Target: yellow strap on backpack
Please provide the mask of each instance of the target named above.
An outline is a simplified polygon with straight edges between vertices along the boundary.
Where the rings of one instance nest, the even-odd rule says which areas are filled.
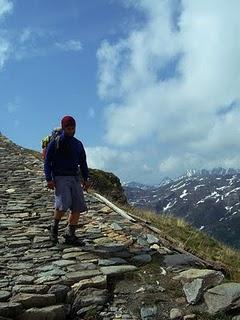
[[[46,148],[50,141],[50,136],[48,136],[43,139],[42,140],[42,148]]]

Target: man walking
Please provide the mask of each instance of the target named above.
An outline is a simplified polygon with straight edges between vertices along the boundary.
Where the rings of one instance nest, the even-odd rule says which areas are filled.
[[[76,127],[76,123],[73,117],[69,116],[65,116],[61,121],[62,133],[59,137],[58,141],[55,139],[48,144],[44,165],[45,175],[48,188],[55,190],[55,207],[54,218],[51,225],[50,238],[54,244],[58,243],[58,227],[61,219],[65,212],[69,209],[71,210],[68,220],[68,225],[64,235],[65,243],[73,245],[82,245],[83,243],[76,237],[75,232],[79,219],[81,213],[87,211],[87,209],[84,198],[83,191],[89,188],[88,168],[86,158],[86,154],[82,142],[74,137]],[[83,189],[80,182],[79,169],[79,165],[83,179]]]

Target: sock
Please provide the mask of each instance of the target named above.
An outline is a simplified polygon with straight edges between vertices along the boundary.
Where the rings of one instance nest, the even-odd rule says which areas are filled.
[[[52,222],[52,226],[51,224],[52,228],[52,229],[54,233],[58,233],[58,229],[60,220],[56,219],[55,218]]]
[[[75,234],[75,231],[77,226],[76,225],[72,225],[68,224],[67,229],[67,233],[66,231],[67,235],[72,236],[76,235]]]

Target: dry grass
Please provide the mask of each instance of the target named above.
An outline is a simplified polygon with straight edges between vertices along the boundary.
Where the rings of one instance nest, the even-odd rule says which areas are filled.
[[[232,248],[224,244],[203,232],[196,229],[184,220],[184,219],[173,216],[169,214],[157,214],[149,210],[143,210],[127,205],[123,205],[116,203],[115,204],[119,207],[129,213],[139,217],[151,223],[155,227],[159,229],[167,240],[173,238],[178,246],[183,249],[194,254],[203,259],[213,261],[222,264],[227,272],[227,278],[232,281],[240,281],[240,251]]]

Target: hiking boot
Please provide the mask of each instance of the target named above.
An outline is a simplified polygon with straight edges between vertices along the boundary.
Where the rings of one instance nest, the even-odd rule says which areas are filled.
[[[50,240],[51,240],[53,244],[57,244],[58,242],[58,228],[57,228],[52,225],[51,224],[50,233]]]
[[[72,235],[64,234],[63,236],[65,239],[65,244],[79,246],[83,246],[85,245],[83,241],[79,239],[76,235]]]

